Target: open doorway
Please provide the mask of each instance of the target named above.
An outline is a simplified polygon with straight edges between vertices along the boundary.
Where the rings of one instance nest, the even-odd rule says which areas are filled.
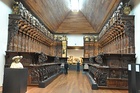
[[[72,70],[76,70],[76,66],[78,62],[79,62],[82,67],[83,60],[82,60],[84,52],[83,47],[68,47],[67,51],[67,55],[68,59],[67,61],[69,65],[69,69]],[[79,68],[82,69],[82,68],[83,67]]]

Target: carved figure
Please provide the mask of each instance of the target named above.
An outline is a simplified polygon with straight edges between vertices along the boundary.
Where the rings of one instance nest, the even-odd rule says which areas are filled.
[[[22,56],[14,56],[12,59],[13,61],[10,67],[11,68],[23,68],[23,66],[21,62],[19,61],[24,57]]]
[[[116,71],[114,70],[112,70],[110,77],[113,78],[117,78]]]
[[[13,14],[19,14],[19,5],[18,4],[20,3],[16,2],[15,2],[12,8],[13,8]]]

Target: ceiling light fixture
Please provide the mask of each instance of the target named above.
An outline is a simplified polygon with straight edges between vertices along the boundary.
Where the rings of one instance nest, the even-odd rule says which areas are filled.
[[[71,0],[71,10],[74,12],[78,12],[79,10],[79,0]]]

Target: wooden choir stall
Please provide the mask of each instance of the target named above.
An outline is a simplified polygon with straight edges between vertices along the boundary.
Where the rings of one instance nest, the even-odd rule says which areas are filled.
[[[61,61],[67,61],[66,54],[63,53],[63,58],[62,55],[63,46],[62,42],[65,41],[66,43],[66,36],[60,35],[56,35],[54,34],[46,27],[35,17],[24,7],[22,3],[19,2],[15,4],[16,11],[12,11],[14,12],[13,14],[9,14],[8,37],[8,42],[6,54],[5,58],[6,60],[5,67],[7,68],[11,65],[12,61],[12,57],[17,56],[23,56],[23,58],[21,61],[24,67],[28,69],[28,85],[37,85],[40,87],[44,87],[47,85],[56,77],[61,73],[61,71],[60,67]]]
[[[43,88],[48,85],[51,81],[61,73],[61,67],[60,69],[61,62],[67,62],[67,37],[63,35],[58,35],[53,33],[46,27],[35,17],[24,7],[22,3],[19,2],[16,6],[18,7],[17,11],[13,14],[9,14],[8,37],[8,42],[6,54],[5,58],[6,60],[5,67],[8,68],[12,61],[12,57],[18,55],[24,57],[21,61],[24,67],[28,69],[28,85],[37,85]],[[136,58],[135,57],[134,23],[134,16],[130,15],[126,15],[121,12],[119,8],[123,8],[121,4],[120,4],[109,20],[105,25],[99,34],[92,36],[88,36],[88,35],[84,37],[84,52],[83,65],[86,63],[89,67],[88,71],[90,78],[94,84],[92,88],[97,87],[107,88],[128,89],[128,76],[127,65],[130,63],[135,63]]]
[[[126,15],[122,13],[121,9],[123,9],[123,7],[121,3],[120,4],[112,16],[105,25],[101,31],[98,36],[98,40],[96,41],[97,40],[92,41],[90,37],[83,38],[86,39],[86,43],[88,41],[86,44],[90,43],[88,42],[93,43],[86,46],[89,46],[93,44],[94,44],[94,47],[93,45],[92,50],[88,49],[89,48],[85,49],[85,55],[83,59],[84,60],[84,64],[87,63],[89,64],[89,74],[88,74],[92,82],[92,86],[94,86],[96,87],[92,87],[93,89],[97,89],[96,86],[105,88],[111,88],[124,89],[128,89],[128,64],[135,63],[136,60],[135,55],[135,46],[134,41],[135,43],[134,32],[134,16],[132,15]],[[95,45],[96,44],[98,44],[98,50],[98,55],[95,51],[95,49],[97,48]],[[92,51],[94,51],[94,52],[89,52]]]

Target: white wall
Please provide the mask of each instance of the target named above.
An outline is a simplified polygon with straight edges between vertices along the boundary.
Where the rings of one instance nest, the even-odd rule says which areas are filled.
[[[3,82],[4,67],[5,61],[5,51],[7,50],[7,46],[8,32],[8,14],[12,13],[11,12],[11,8],[9,7],[13,1],[11,0],[0,0],[0,86],[2,86]]]
[[[140,64],[140,3],[133,9],[133,11],[131,12],[132,15],[135,15],[135,52],[136,52],[136,58],[137,58],[136,63],[139,63]],[[140,1],[139,1],[140,2]]]
[[[68,46],[83,46],[84,42],[83,44],[83,35],[67,35],[68,41]]]
[[[67,35],[68,41],[68,46],[83,46],[84,42],[83,39],[83,35]],[[79,50],[75,49],[69,49],[68,48],[67,53],[68,58],[69,56],[78,57],[83,57],[84,51],[83,49],[77,49]]]

